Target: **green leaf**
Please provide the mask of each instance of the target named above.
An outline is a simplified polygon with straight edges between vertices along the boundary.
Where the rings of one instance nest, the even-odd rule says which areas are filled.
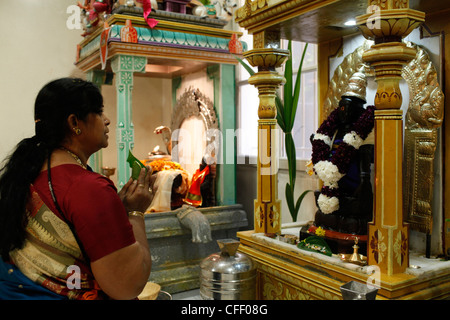
[[[296,154],[295,145],[292,134],[290,133],[286,133],[285,136],[285,147],[287,156],[288,164],[288,169],[289,173],[290,183],[293,186],[295,186],[296,174]]]
[[[241,64],[247,71],[250,75],[251,76],[255,74],[255,72],[252,68],[251,66],[241,59],[239,57],[235,56],[234,56]]]
[[[308,43],[306,43],[303,51],[302,56],[297,73],[294,91],[294,95],[292,99],[292,106],[290,120],[291,118],[291,123],[288,124],[288,130],[292,130],[295,120],[296,112],[297,110],[300,93],[301,85],[301,78],[302,68],[306,52],[308,47]]]
[[[301,241],[297,244],[297,247],[301,249],[314,252],[318,252],[324,254],[328,256],[332,256],[332,252],[326,241],[322,238],[317,236],[311,236]]]
[[[277,111],[277,120],[278,124],[282,130],[284,133],[286,128],[284,118],[284,107],[283,103],[278,94],[277,94],[275,98],[276,105]]]
[[[292,120],[291,118],[292,111],[291,113],[292,107],[292,87],[293,83],[292,62],[292,49],[291,51],[292,44],[290,39],[288,45],[288,49],[290,53],[290,56],[286,62],[285,67],[285,71],[284,75],[286,82],[284,85],[284,94],[283,98],[284,102],[284,119],[286,126],[286,130],[290,131],[289,127]]]
[[[305,190],[299,197],[296,203],[296,207],[295,208],[297,212],[299,211],[301,204],[305,196],[310,192],[312,192],[312,190]]]
[[[293,196],[293,191],[289,183],[286,183],[285,192],[286,201],[293,221],[296,221],[297,217],[297,215],[295,211]]]
[[[127,161],[132,171],[131,176],[134,180],[137,180],[139,176],[141,169],[144,168],[147,170],[146,166],[131,153],[131,150],[129,150],[129,155],[128,153]]]

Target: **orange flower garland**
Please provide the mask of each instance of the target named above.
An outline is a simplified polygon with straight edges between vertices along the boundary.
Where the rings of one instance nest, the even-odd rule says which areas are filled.
[[[183,170],[183,169],[179,163],[167,160],[166,160],[158,159],[160,160],[155,160],[147,164],[148,165],[152,167],[154,173],[165,170]]]

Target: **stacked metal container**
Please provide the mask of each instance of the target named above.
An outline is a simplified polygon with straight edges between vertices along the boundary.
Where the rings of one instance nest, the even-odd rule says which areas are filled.
[[[233,239],[224,239],[222,240],[217,240],[221,252],[213,254],[202,261],[200,265],[201,272],[200,279],[200,295],[203,300],[254,300],[256,297],[256,269],[252,260],[246,255],[237,251],[240,242]]]

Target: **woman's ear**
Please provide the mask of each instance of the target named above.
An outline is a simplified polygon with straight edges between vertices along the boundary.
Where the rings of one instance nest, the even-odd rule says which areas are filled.
[[[81,131],[79,127],[78,128],[79,122],[79,121],[76,115],[74,114],[70,114],[67,119],[67,122],[70,129],[71,127],[71,131],[75,133],[76,135],[80,135],[81,133]]]
[[[76,115],[74,114],[70,114],[67,119],[67,124],[68,122],[69,127],[73,128],[74,127],[78,127],[78,119]]]

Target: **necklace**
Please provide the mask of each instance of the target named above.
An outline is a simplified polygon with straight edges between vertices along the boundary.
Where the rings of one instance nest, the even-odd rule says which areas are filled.
[[[60,149],[65,151],[73,157],[79,165],[85,169],[87,169],[87,166],[83,164],[81,160],[77,155],[66,148],[64,147],[60,147]]]
[[[373,129],[374,123],[374,106],[368,106],[366,110],[353,125],[351,131],[345,133],[342,141],[334,153],[332,153],[332,147],[339,123],[338,114],[338,109],[335,109],[321,125],[314,136],[312,143],[312,162],[314,171],[324,183],[317,202],[322,212],[326,214],[332,213],[339,209],[339,201],[338,182],[347,172],[353,156]]]

